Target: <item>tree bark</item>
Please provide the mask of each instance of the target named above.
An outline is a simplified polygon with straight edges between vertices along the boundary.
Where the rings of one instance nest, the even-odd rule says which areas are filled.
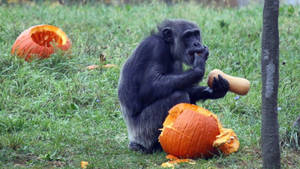
[[[279,81],[279,35],[278,26],[279,4],[279,0],[265,0],[264,4],[263,15],[263,22],[262,45],[261,65],[262,77],[262,126],[261,130],[262,140],[262,145],[263,168],[268,169],[276,169],[280,168],[280,157],[279,134],[279,128],[277,110],[278,83]]]

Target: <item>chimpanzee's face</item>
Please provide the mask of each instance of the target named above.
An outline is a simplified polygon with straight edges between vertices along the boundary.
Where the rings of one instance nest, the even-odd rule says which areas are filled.
[[[187,64],[188,65],[193,65],[196,56],[197,57],[206,57],[205,60],[207,59],[208,53],[208,49],[202,44],[202,40],[200,31],[198,27],[194,23],[186,22],[178,22],[178,23],[170,26],[163,29],[163,34],[164,36],[170,44],[171,52],[175,60],[178,60]]]
[[[183,45],[183,49],[184,49],[181,57],[183,57],[182,60],[184,62],[189,65],[191,65],[194,63],[195,57],[200,57],[200,56],[204,49],[204,47],[202,44],[202,42],[200,34],[200,30],[198,28],[194,28],[192,29],[188,29],[184,31],[180,37],[181,40],[177,42],[179,43],[183,43],[179,45]]]

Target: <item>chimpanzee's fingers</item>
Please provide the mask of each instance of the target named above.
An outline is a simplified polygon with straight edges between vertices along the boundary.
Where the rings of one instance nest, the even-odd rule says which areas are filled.
[[[201,57],[199,56],[195,53],[193,57],[194,57],[194,61],[193,66],[195,68],[199,66]]]
[[[213,84],[212,85],[213,89],[218,89],[220,87],[219,82],[219,81],[215,76],[213,79]]]
[[[220,75],[218,75],[219,82],[221,85],[223,89],[227,89],[228,91],[229,87],[229,82],[224,78]]]
[[[203,55],[203,59],[206,61],[208,58],[209,54],[209,50],[207,46],[203,46],[204,50]]]
[[[202,57],[195,54],[194,57],[195,57],[194,60],[193,67],[199,69],[204,72],[205,70],[205,61]]]

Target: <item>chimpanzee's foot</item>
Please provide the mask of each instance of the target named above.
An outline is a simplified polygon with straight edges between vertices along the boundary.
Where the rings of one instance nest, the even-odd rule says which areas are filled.
[[[134,150],[132,151],[137,151],[148,154],[158,151],[162,151],[162,148],[159,142],[155,143],[151,148],[148,148],[148,149],[143,146],[142,145],[135,142],[130,142],[129,145],[129,149]]]
[[[139,144],[134,142],[130,142],[129,145],[129,149],[134,150],[132,151],[137,151],[148,154],[151,153],[153,152],[151,151],[148,149],[147,149],[143,146]]]
[[[153,145],[152,152],[161,151],[163,150],[160,143],[158,142],[157,142]]]

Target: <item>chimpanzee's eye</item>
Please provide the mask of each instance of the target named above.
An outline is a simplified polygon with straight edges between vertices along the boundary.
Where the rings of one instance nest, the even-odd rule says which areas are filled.
[[[186,31],[183,35],[183,38],[186,39],[190,38],[190,37],[194,36],[193,33],[194,32],[189,31],[187,33]]]
[[[201,31],[197,30],[195,32],[194,30],[194,35],[198,37],[200,37],[200,32]]]
[[[194,36],[198,39],[200,39],[200,31],[199,30],[195,30],[193,33]]]

